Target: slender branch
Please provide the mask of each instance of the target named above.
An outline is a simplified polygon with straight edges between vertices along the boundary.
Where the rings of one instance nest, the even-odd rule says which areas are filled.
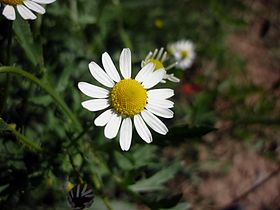
[[[8,21],[8,36],[7,45],[6,56],[4,60],[5,65],[10,65],[11,58],[11,54],[12,38],[13,33],[12,28],[13,21]],[[6,81],[4,85],[4,90],[0,96],[0,116],[4,111],[4,107],[8,93],[10,84],[10,75],[8,74],[6,78]]]
[[[68,156],[70,163],[72,167],[75,172],[80,183],[83,183],[83,181],[80,174],[75,165],[72,157],[68,151],[66,149],[66,152]]]
[[[13,33],[12,29],[13,21],[9,21],[8,24],[8,37],[7,50],[6,65],[10,65],[11,58],[11,54],[12,38]]]
[[[51,96],[56,103],[75,126],[79,130],[81,130],[81,125],[79,122],[65,103],[55,91],[54,89],[53,89],[47,84],[31,74],[19,68],[15,67],[3,66],[4,67],[0,67],[0,73],[10,73],[22,76],[28,79],[33,82],[39,86]]]
[[[31,150],[40,151],[38,152],[42,151],[42,150],[41,146],[28,139],[27,137],[23,135],[19,132],[12,126],[7,123],[1,118],[0,119],[0,125],[2,124],[6,130],[8,130],[14,134],[19,142],[20,142],[25,146],[31,149]]]
[[[93,178],[94,176],[93,183],[94,184],[96,189],[101,192],[101,196],[100,196],[102,201],[108,210],[113,210],[109,201],[108,197],[103,193],[102,188],[102,183],[98,178],[97,174],[93,172]],[[81,183],[83,182],[82,178],[74,163],[72,156],[70,154],[66,148],[65,150],[69,157],[70,163],[78,178]],[[73,145],[72,142],[76,142],[87,133],[87,132],[91,126],[89,125],[76,137],[75,137],[73,141],[69,136],[70,145],[66,146],[67,148]],[[77,150],[80,154],[85,161],[83,153],[81,153],[77,146],[76,148]],[[95,156],[98,160],[98,162],[102,161],[95,153]]]
[[[101,198],[103,202],[108,210],[113,210],[110,203],[109,202],[108,198],[106,196],[102,196]]]
[[[123,183],[122,178],[113,173],[113,171],[109,168],[107,164],[103,164],[106,162],[103,159],[96,154],[95,153],[96,159],[97,157],[96,162],[100,167],[105,168],[112,178],[117,185],[118,186],[128,195],[132,197],[135,200],[144,204],[151,209],[154,209],[152,203],[136,192],[135,192],[128,187]]]

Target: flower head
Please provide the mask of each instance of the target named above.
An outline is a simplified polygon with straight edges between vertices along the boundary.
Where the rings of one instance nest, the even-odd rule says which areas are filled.
[[[165,62],[167,58],[167,53],[168,52],[164,51],[164,48],[160,48],[160,50],[156,49],[155,48],[154,52],[149,52],[146,57],[141,63],[141,67],[143,67],[148,64],[152,62],[155,66],[155,70],[165,69],[166,71],[174,67],[178,63],[174,63],[168,66],[165,66]],[[164,83],[166,82],[166,79],[173,82],[179,82],[180,80],[172,74],[168,74],[166,73],[163,78],[161,82]]]
[[[178,63],[177,64],[178,67],[182,69],[184,69],[189,68],[192,64],[195,58],[195,51],[194,46],[192,42],[188,40],[182,40],[174,43],[170,44],[168,48],[170,52],[174,57]]]
[[[6,18],[10,20],[14,20],[16,19],[15,8],[16,7],[18,11],[22,18],[26,20],[29,19],[33,20],[37,18],[35,14],[32,11],[36,12],[40,14],[44,14],[45,13],[45,9],[41,5],[53,3],[56,0],[0,0],[0,6],[2,2],[3,6],[4,4],[4,9],[2,13]]]
[[[93,121],[96,126],[105,126],[104,133],[105,137],[109,139],[115,138],[119,132],[121,150],[125,151],[129,150],[131,143],[134,123],[137,132],[142,139],[148,143],[152,143],[152,136],[148,126],[158,133],[165,135],[168,131],[167,127],[157,116],[168,118],[172,118],[174,114],[169,108],[172,108],[174,104],[172,101],[166,100],[174,95],[173,89],[151,89],[160,82],[166,73],[164,69],[154,71],[155,65],[152,63],[145,65],[138,73],[135,78],[131,78],[131,54],[130,50],[126,48],[121,52],[119,63],[121,77],[108,53],[103,53],[102,58],[102,62],[104,70],[94,62],[89,63],[89,68],[92,75],[95,79],[105,87],[100,87],[84,82],[78,82],[79,89],[86,95],[93,98],[93,99],[82,102],[83,107],[90,111],[94,111],[106,110]]]

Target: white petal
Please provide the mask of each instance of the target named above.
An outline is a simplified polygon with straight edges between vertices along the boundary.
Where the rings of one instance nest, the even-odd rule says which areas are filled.
[[[15,10],[13,6],[7,5],[6,5],[2,13],[7,19],[11,20],[15,20],[16,18]]]
[[[150,51],[145,58],[144,61],[148,61],[152,56],[154,54]]]
[[[81,103],[83,107],[89,110],[90,111],[97,111],[102,110],[110,106],[108,99],[90,99],[92,100],[88,100]]]
[[[78,88],[86,95],[90,97],[97,98],[108,98],[109,94],[109,91],[103,88],[90,84],[86,82],[79,82],[78,84]]]
[[[102,54],[102,63],[104,68],[106,72],[109,76],[112,79],[116,82],[119,82],[120,80],[120,78],[119,73],[118,73],[116,68],[111,58],[107,52],[106,52]]]
[[[143,82],[143,86],[147,89],[151,88],[158,84],[163,78],[166,73],[166,71],[162,69],[163,70],[157,70],[150,74],[149,77],[146,77]]]
[[[144,78],[148,78],[155,68],[155,67],[154,63],[150,62],[152,63],[149,63],[142,68],[138,73],[135,78],[135,79],[141,83],[142,82],[146,79]]]
[[[16,6],[18,11],[22,17],[22,18],[26,20],[30,19],[32,20],[36,19],[36,17],[29,9],[22,5],[18,5]]]
[[[49,4],[54,2],[57,0],[32,0],[32,1],[42,4]]]
[[[104,132],[105,137],[109,139],[111,139],[115,137],[116,137],[117,133],[118,133],[122,118],[122,117],[118,115],[115,113],[113,113],[109,121],[105,127]]]
[[[113,81],[103,70],[99,65],[94,62],[92,62],[89,64],[89,68],[92,75],[95,79],[103,85],[108,87],[112,87],[114,86],[114,82]]]
[[[164,48],[162,47],[161,47],[155,59],[158,60],[160,60],[161,57],[163,52],[164,52]]]
[[[113,114],[113,110],[112,109],[108,109],[110,110],[107,110],[101,114],[94,120],[94,124],[97,126],[104,126],[108,123],[111,118]]]
[[[155,58],[158,52],[158,49],[155,49],[153,53],[152,58]]]
[[[45,9],[40,5],[34,2],[29,0],[25,0],[23,3],[30,9],[40,14],[44,14],[45,13]]]
[[[126,49],[123,49],[121,54],[120,57],[119,61],[120,69],[122,76],[126,79],[131,78],[131,52],[129,48],[124,48]]]
[[[173,108],[174,106],[174,102],[170,101],[171,100],[162,99],[158,99],[148,98],[148,104],[155,106],[161,107],[164,108]]]
[[[145,142],[150,143],[152,142],[152,136],[150,130],[148,128],[140,115],[135,115],[134,118],[134,123],[136,130],[139,135]]]
[[[165,118],[173,118],[174,114],[174,112],[169,109],[156,106],[153,106],[149,104],[147,104],[145,108],[149,111],[158,116]]]
[[[155,131],[163,135],[165,135],[168,131],[168,129],[163,122],[150,112],[146,110],[143,110],[141,113],[141,115],[146,123]]]
[[[169,81],[176,82],[176,83],[180,82],[180,79],[174,76],[174,74],[168,74],[170,75],[166,75],[166,77]]]
[[[174,94],[174,90],[170,89],[155,89],[147,91],[148,97],[149,98],[157,100],[158,99],[166,99],[172,97]]]
[[[122,150],[124,151],[128,151],[130,147],[132,138],[132,122],[130,118],[125,118],[122,123],[120,130],[120,145]]]

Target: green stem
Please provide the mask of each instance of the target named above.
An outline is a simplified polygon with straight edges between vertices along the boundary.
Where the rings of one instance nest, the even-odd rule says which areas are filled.
[[[0,125],[2,124],[5,128],[5,129],[10,131],[11,132],[16,136],[17,140],[18,140],[25,146],[31,149],[31,150],[40,151],[38,152],[42,151],[42,148],[37,144],[30,140],[25,136],[23,135],[19,132],[12,126],[7,123],[1,118],[0,119]]]
[[[120,15],[118,17],[118,29],[121,40],[123,42],[124,46],[131,49],[133,48],[132,43],[132,42],[123,25],[125,24],[123,24],[124,20],[123,22],[123,17]],[[117,10],[119,10],[119,14],[123,14],[122,13],[122,6],[119,0],[113,0],[113,2],[115,5]]]
[[[11,52],[12,40],[12,36],[13,32],[12,29],[13,21],[9,21],[8,30],[8,37],[7,50],[6,65],[10,65],[11,57]]]
[[[50,86],[31,74],[19,68],[15,67],[3,66],[4,67],[0,67],[0,73],[10,73],[19,75],[24,77],[33,82],[40,87],[49,94],[61,109],[65,115],[66,115],[79,131],[81,130],[81,125],[79,122],[68,107],[65,103],[55,91],[55,90],[50,87]]]
[[[110,175],[114,181],[126,194],[130,196],[135,200],[144,204],[151,209],[154,209],[152,203],[145,199],[143,199],[143,196],[142,196],[130,189],[122,182],[122,178],[114,174],[110,168],[107,165],[103,159],[96,154],[95,155],[97,159],[96,160],[97,165],[101,166],[100,167],[105,169]]]
[[[109,201],[107,197],[103,196],[101,198],[104,204],[108,210],[113,210]]]
[[[6,56],[4,60],[5,65],[10,65],[11,58],[11,54],[12,38],[13,30],[12,32],[12,27],[13,21],[9,21],[8,24],[8,36],[7,45]],[[0,94],[0,116],[4,111],[4,107],[5,103],[8,93],[10,82],[10,75],[8,74],[6,78],[5,87],[3,92],[1,93]]]
[[[74,171],[75,172],[80,183],[83,183],[82,177],[81,176],[74,163],[74,161],[72,157],[68,151],[66,151],[71,165]]]

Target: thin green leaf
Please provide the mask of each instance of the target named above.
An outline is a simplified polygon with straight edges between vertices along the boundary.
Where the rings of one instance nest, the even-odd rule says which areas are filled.
[[[173,165],[169,167],[160,171],[149,178],[145,179],[143,179],[134,184],[129,186],[129,189],[136,192],[144,192],[161,190],[165,188],[163,184],[174,177],[177,172],[179,168],[179,166],[177,165]]]
[[[31,32],[29,23],[27,21],[20,19],[22,18],[17,18],[13,25],[13,30],[15,34],[17,40],[23,49],[26,55],[26,56],[32,64],[33,66],[37,66],[38,64],[42,63],[42,50],[40,46],[36,43],[34,41],[33,36]]]
[[[19,68],[7,66],[2,66],[4,67],[0,67],[0,74],[3,73],[10,73],[22,76],[33,82],[39,86],[50,95],[57,105],[61,108],[62,112],[66,115],[75,126],[78,130],[82,130],[81,125],[74,114],[72,112],[61,97],[60,96],[50,85],[45,82],[44,82],[31,74]]]
[[[0,119],[0,123],[1,127],[6,127],[7,129],[8,130],[14,134],[18,141],[24,145],[25,146],[34,151],[40,151],[42,150],[41,146],[33,141],[29,140],[26,136],[23,135],[19,132],[12,126],[8,124],[1,118]]]

